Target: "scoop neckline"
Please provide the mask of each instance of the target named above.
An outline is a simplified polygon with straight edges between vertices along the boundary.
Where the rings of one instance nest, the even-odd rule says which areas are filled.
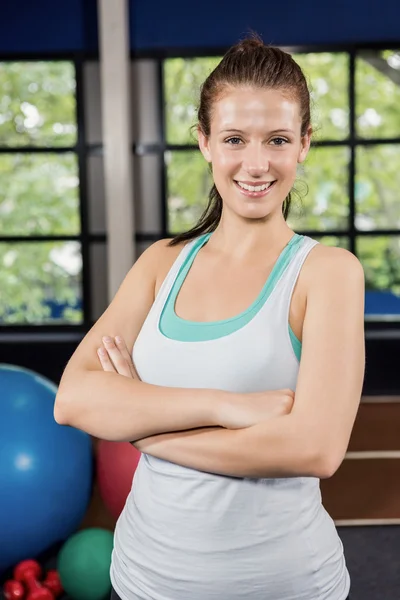
[[[195,321],[186,319],[179,316],[175,310],[175,304],[180,290],[195,259],[197,254],[212,234],[212,232],[206,234],[198,239],[198,244],[194,243],[190,251],[196,253],[190,259],[189,267],[186,272],[185,277],[176,293],[170,309],[173,317],[176,321],[183,325],[191,327],[212,327],[227,324],[244,317],[250,312],[254,310],[259,303],[263,300],[264,296],[272,282],[274,277],[290,248],[294,245],[295,241],[299,241],[305,236],[295,233],[289,240],[280,253],[260,292],[253,302],[245,309],[238,314],[226,319],[207,321]]]

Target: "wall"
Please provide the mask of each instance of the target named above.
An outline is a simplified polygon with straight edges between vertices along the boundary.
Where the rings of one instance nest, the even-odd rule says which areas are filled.
[[[329,3],[321,2],[288,0],[283,9],[281,3],[266,3],[262,0],[254,0],[243,9],[242,2],[204,0],[199,4],[195,5],[187,0],[172,0],[168,2],[157,0],[150,2],[130,0],[130,19],[131,47],[134,52],[151,54],[155,52],[164,53],[168,50],[178,49],[182,52],[212,48],[221,49],[235,42],[251,28],[260,33],[266,42],[287,46],[325,44],[342,44],[384,42],[396,41],[399,37],[400,6],[397,0],[337,0]],[[35,0],[3,0],[0,24],[0,53],[83,52],[97,52],[97,13],[95,0]]]

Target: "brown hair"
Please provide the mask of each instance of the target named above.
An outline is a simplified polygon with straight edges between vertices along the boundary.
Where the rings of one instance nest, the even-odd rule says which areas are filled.
[[[290,54],[276,47],[265,45],[259,36],[254,34],[249,38],[245,39],[229,49],[215,69],[210,74],[201,86],[200,102],[198,110],[198,126],[205,136],[209,136],[213,103],[219,98],[226,87],[251,86],[257,88],[281,89],[299,102],[301,114],[301,136],[305,136],[311,124],[310,107],[310,95],[305,77],[300,67],[294,60]],[[176,245],[184,241],[188,241],[206,233],[212,232],[217,228],[222,212],[222,199],[214,183],[210,191],[208,205],[193,228],[186,232],[177,235],[169,242],[170,246]],[[292,198],[291,191],[283,202],[282,211],[285,221],[289,215]]]

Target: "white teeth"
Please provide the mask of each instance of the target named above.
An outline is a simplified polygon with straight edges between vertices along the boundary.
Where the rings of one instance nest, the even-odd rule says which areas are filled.
[[[255,192],[263,191],[267,189],[271,186],[273,182],[259,186],[254,186],[248,185],[238,181],[238,185],[242,188],[248,191]]]

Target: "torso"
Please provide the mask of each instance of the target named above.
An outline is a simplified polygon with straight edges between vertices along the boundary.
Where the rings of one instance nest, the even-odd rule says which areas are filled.
[[[165,598],[201,600],[211,597],[227,597],[238,600],[251,596],[255,600],[323,597],[330,600],[342,600],[348,595],[349,579],[343,555],[343,548],[332,520],[322,506],[318,479],[314,477],[264,478],[233,478],[191,469],[144,453],[135,472],[134,485],[116,526],[111,574],[114,587],[122,598]],[[300,339],[305,312],[305,302],[319,285],[321,270],[327,268],[326,257],[339,249],[327,248],[308,238],[292,259],[268,299],[251,319],[232,333],[195,341],[166,336],[160,328],[162,312],[186,255],[167,275],[184,245],[169,247],[167,239],[158,244],[154,258],[152,276],[157,297],[135,343],[133,357],[140,379],[154,385],[185,388],[219,389],[237,393],[289,388],[295,391],[300,366],[287,335],[288,308],[292,327]],[[210,253],[198,251],[177,296],[175,309],[179,317],[192,321],[218,321],[229,318],[247,309],[259,293],[270,273],[272,260],[253,259],[260,266],[240,269],[228,256],[220,264],[209,246]],[[195,323],[195,330],[207,329]],[[293,296],[294,281],[298,282]]]
[[[176,314],[181,318],[193,321],[216,321],[231,318],[246,310],[257,297],[271,272],[273,264],[267,265],[258,268],[238,267],[228,270],[225,262],[216,260],[208,254],[206,245],[199,253],[177,297],[175,308]],[[296,283],[292,297],[289,316],[289,323],[296,337],[301,342],[306,307],[308,271],[307,260]],[[170,268],[184,246],[184,243],[171,247],[166,245],[159,265],[155,288],[156,296]],[[312,255],[320,245],[313,248]]]

